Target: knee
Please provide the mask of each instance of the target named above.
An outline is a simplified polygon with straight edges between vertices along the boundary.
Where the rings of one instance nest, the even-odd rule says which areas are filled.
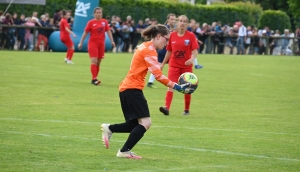
[[[151,126],[152,124],[152,122],[151,121],[147,122],[142,124],[140,124],[144,126],[147,131]]]
[[[168,87],[167,91],[172,92],[174,92],[174,89]]]

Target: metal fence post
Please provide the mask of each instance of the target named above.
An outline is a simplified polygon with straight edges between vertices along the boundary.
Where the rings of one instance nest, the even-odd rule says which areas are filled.
[[[266,39],[266,46],[265,55],[268,55],[269,47],[269,36],[267,36]]]

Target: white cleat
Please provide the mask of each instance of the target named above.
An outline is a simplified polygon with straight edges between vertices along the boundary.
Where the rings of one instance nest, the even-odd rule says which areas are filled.
[[[68,60],[67,63],[68,64],[74,64],[72,61]]]
[[[111,139],[112,135],[112,133],[109,128],[110,124],[103,124],[101,125],[102,135],[102,141],[104,145],[108,150],[109,147],[109,140]]]
[[[69,58],[65,58],[64,61],[65,62],[67,63],[68,59]]]
[[[126,151],[128,152],[120,152],[120,150],[119,150],[116,156],[119,157],[123,158],[138,159],[142,159],[142,157],[141,156],[137,156],[134,152]]]

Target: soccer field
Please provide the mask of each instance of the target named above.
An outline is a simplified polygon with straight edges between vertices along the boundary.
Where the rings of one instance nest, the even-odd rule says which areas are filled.
[[[147,98],[153,124],[150,129],[132,151],[143,157],[143,160],[137,160],[117,158],[116,154],[127,138],[129,134],[114,133],[111,142],[111,149],[106,149],[102,146],[100,127],[101,123],[119,123],[124,121],[119,101],[118,86],[128,71],[132,54],[117,54],[107,53],[101,65],[99,80],[103,81],[100,86],[91,85],[90,62],[87,53],[74,53],[74,65],[68,65],[63,62],[65,53],[52,53],[0,51],[0,172],[23,171],[49,172],[74,171],[78,172],[97,171],[148,172],[171,171],[204,172],[226,171],[231,172],[252,171],[299,171],[300,167],[300,58],[292,56],[260,56],[198,55],[199,64],[205,65],[203,69],[193,70],[199,79],[199,85],[192,97],[190,116],[181,116],[184,106],[183,94],[175,92],[171,107],[170,116],[164,116],[157,109],[164,104],[166,87],[156,81],[157,89],[145,88],[144,93]],[[163,72],[167,74],[167,66]]]

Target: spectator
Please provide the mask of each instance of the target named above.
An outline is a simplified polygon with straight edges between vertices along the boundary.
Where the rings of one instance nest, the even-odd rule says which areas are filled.
[[[209,31],[207,23],[203,23],[202,27],[201,32],[199,35],[199,39],[203,44],[202,43],[199,49],[199,53],[203,53],[202,52],[204,49],[208,35],[209,35]]]
[[[34,47],[33,44],[33,38],[32,29],[28,28],[26,28],[25,39],[27,47],[28,50],[31,51],[32,51],[33,47]],[[27,26],[33,26],[31,27],[35,26],[35,20],[30,17],[28,17],[25,24]]]
[[[298,28],[296,30],[295,35],[298,39],[297,38],[298,46],[298,52],[297,50],[299,56],[300,54],[300,26],[298,26]]]
[[[281,39],[282,43],[282,54],[286,54],[286,50],[288,49],[289,42],[289,38],[286,38],[289,37],[289,31],[290,30],[286,29],[284,31],[284,35],[283,33],[282,37],[287,37],[285,38],[283,38]]]
[[[136,29],[135,21],[133,20],[131,20],[131,25],[132,29],[131,36],[131,46],[132,44],[131,49],[133,53],[134,51],[134,50],[136,47],[140,39],[140,36],[137,36],[141,34],[137,32],[137,27]]]
[[[54,21],[52,22],[54,22],[54,26],[58,27],[59,26],[59,22],[61,18],[61,10],[56,10],[56,11],[53,17]]]
[[[119,43],[118,40],[118,39],[122,39],[123,38],[122,33],[118,30],[120,29],[117,29],[116,25],[116,21],[112,21],[111,23],[111,27],[110,28],[112,33],[113,39],[116,44],[116,47],[121,46],[117,44]]]
[[[25,36],[26,32],[25,28],[19,28],[18,33],[18,39],[20,43],[19,50],[24,50],[25,40]],[[23,14],[20,15],[19,25],[24,25],[26,23],[25,19],[25,15]]]
[[[45,15],[47,25],[49,25],[50,22],[49,13],[46,12],[44,15]]]
[[[106,16],[105,20],[106,18],[107,21],[110,28],[111,26],[111,17],[110,16]]]
[[[248,47],[249,49],[248,54],[254,54],[252,53],[254,50],[252,45],[251,47],[251,38],[253,33],[252,32],[252,28],[253,27],[249,26],[247,28],[247,35],[245,43],[245,55],[247,52]]]
[[[124,22],[122,27],[123,39],[124,45],[122,51],[124,52],[128,52],[130,43],[130,32],[132,32],[132,28],[130,24],[131,23]]]
[[[176,30],[176,18],[175,14],[171,13],[169,14],[168,14],[166,23],[165,24],[168,29],[172,32],[172,31]]]
[[[238,32],[237,45],[236,44],[237,48],[237,54],[245,54],[245,51],[244,44],[246,40],[247,34],[247,30],[246,28],[241,21],[238,21],[237,23],[239,28]]]
[[[36,49],[42,51],[47,50],[48,44],[48,40],[47,35],[48,37],[48,31],[46,29],[42,28],[40,29],[38,29],[38,38],[37,45]],[[49,26],[47,24],[46,17],[47,16],[43,15],[41,17],[40,23],[39,21],[40,27],[45,27]],[[43,41],[43,46],[40,46],[41,41]]]
[[[259,40],[258,54],[263,55],[261,54],[266,54],[267,39],[266,36],[267,38],[267,31],[265,30],[263,30],[262,33],[261,37],[262,36]]]
[[[13,49],[13,46],[11,40],[11,36],[13,39],[13,33],[11,32],[11,28],[5,27],[3,27],[2,30],[3,35],[2,40],[3,41],[1,41],[3,45],[1,46],[3,46],[7,49]],[[13,26],[13,21],[12,17],[8,12],[5,16],[4,21],[3,19],[2,24],[11,26],[12,24]],[[5,41],[5,45],[4,43]]]
[[[158,21],[154,18],[151,19],[151,24],[152,26],[157,25]]]
[[[234,35],[233,30],[233,28],[229,28],[229,31],[225,34],[227,34],[227,37],[225,39],[225,45],[227,48],[228,46],[230,50],[230,54],[233,54],[233,47],[234,47],[232,43],[232,36],[234,36],[233,33]]]
[[[146,27],[150,26],[151,22],[149,18],[146,18],[144,24],[144,28],[148,28]]]
[[[213,37],[213,53],[216,54],[215,50],[217,46],[217,53],[220,54],[221,50],[220,44],[221,40],[220,39],[223,32],[221,28],[221,22],[217,22],[217,24],[215,26],[215,33]]]
[[[39,19],[38,18],[38,14],[35,10],[32,14],[32,18],[31,16],[32,21],[38,21]]]

